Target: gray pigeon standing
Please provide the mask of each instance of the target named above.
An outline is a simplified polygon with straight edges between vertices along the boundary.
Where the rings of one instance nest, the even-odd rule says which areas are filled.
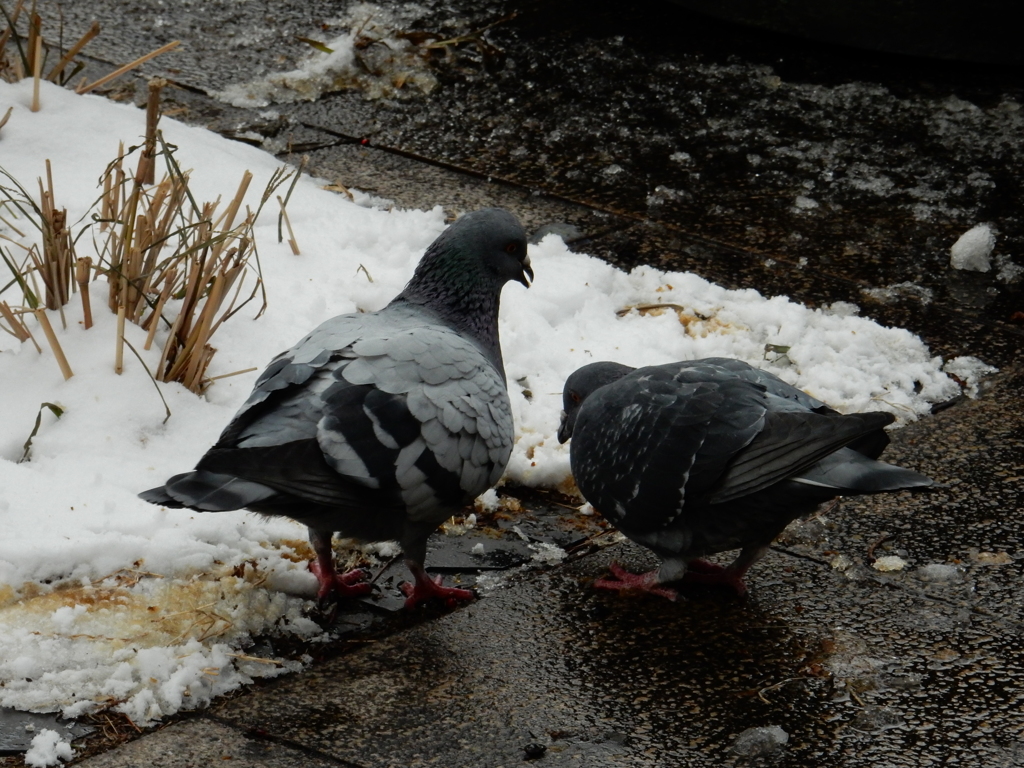
[[[252,393],[193,471],[171,477],[164,485],[139,494],[153,504],[207,511],[246,509],[267,515],[284,515],[307,525],[316,560],[309,565],[319,580],[319,597],[367,594],[371,589],[359,571],[337,574],[331,545],[334,532],[366,542],[399,540],[415,583],[403,585],[408,608],[435,596],[452,603],[473,597],[468,590],[442,587],[440,576],[433,580],[424,571],[427,538],[438,525],[499,480],[507,464],[513,443],[513,425],[498,334],[499,298],[504,283],[514,279],[528,287],[532,275],[524,229],[512,214],[500,209],[482,209],[459,218],[429,246],[404,290],[381,311],[337,316],[323,323],[289,350],[275,358],[259,378]]]
[[[636,369],[613,362],[597,362],[578,369],[565,381],[559,442],[572,439],[570,458],[573,475],[581,494],[628,538],[654,551],[663,561],[660,569],[637,576],[613,564],[614,579],[601,579],[594,586],[616,590],[637,589],[676,599],[675,591],[664,585],[682,581],[730,585],[741,595],[747,590],[742,577],[790,522],[811,512],[821,503],[839,496],[933,487],[935,481],[918,473],[875,460],[889,442],[884,427],[895,420],[891,414],[878,412],[843,415],[771,374],[734,359],[710,358]],[[726,568],[701,560],[703,556],[739,548],[736,560]]]

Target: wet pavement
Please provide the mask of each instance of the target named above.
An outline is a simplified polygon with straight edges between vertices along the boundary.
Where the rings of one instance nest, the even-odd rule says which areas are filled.
[[[363,69],[313,100],[241,110],[210,97],[213,92],[293,67],[310,50],[294,36],[329,40],[368,12],[356,4],[88,0],[62,8],[67,40],[98,18],[107,30],[89,46],[92,73],[111,68],[176,38],[186,45],[144,68],[181,86],[168,92],[167,112],[308,163],[317,175],[413,207],[508,206],[533,230],[551,226],[581,249],[626,267],[641,263],[694,271],[721,284],[787,295],[813,306],[849,300],[872,318],[919,332],[938,355],[976,355],[1002,369],[979,394],[897,433],[886,457],[949,484],[933,493],[850,500],[791,530],[752,572],[746,601],[705,589],[680,603],[595,593],[588,585],[614,559],[637,569],[653,561],[634,545],[580,546],[596,523],[574,518],[561,499],[527,495],[524,514],[485,522],[502,531],[507,583],[456,612],[409,615],[343,606],[336,620],[349,626],[305,673],[260,685],[81,763],[90,766],[292,765],[417,766],[585,765],[590,766],[1024,766],[1021,563],[1024,502],[1024,299],[1017,265],[1024,265],[1024,124],[1022,70],[910,59],[838,49],[730,26],[663,3],[428,2],[366,24]],[[949,248],[959,235],[983,221],[999,232],[992,272],[968,274],[948,268]],[[495,572],[466,554],[474,538],[444,539],[429,560],[468,582]],[[372,37],[461,41],[400,59]],[[529,546],[548,540],[575,550],[562,565],[538,565]],[[127,80],[108,95],[141,101],[146,88]],[[893,554],[907,563],[901,571],[880,572],[872,563]],[[57,2],[39,2],[43,19],[57,19]]]
[[[139,764],[168,751],[160,766],[208,765],[227,755],[254,765],[278,765],[264,753],[292,750],[293,765],[504,767],[524,763],[530,748],[544,747],[538,765],[637,766],[887,766],[962,765],[1015,766],[1024,764],[1024,698],[1020,641],[1024,610],[1019,588],[1020,521],[1009,510],[1021,510],[1020,459],[1024,438],[1019,414],[1011,420],[999,400],[1024,396],[1024,376],[1018,373],[994,383],[989,394],[899,431],[891,457],[931,473],[951,486],[937,493],[844,501],[837,509],[793,529],[752,573],[750,598],[741,601],[715,590],[693,590],[682,603],[596,592],[588,584],[614,559],[635,570],[655,564],[648,554],[629,543],[610,546],[557,567],[528,571],[473,605],[380,639],[290,678],[273,681],[85,764],[93,768]],[[737,739],[751,728],[782,728],[789,740],[774,753],[755,759],[737,753]],[[908,563],[903,571],[885,573],[871,567],[872,559],[896,554]]]

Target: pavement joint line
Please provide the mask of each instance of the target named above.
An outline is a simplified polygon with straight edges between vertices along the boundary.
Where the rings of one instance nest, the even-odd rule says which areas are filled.
[[[628,221],[601,233],[580,238],[573,243],[597,242],[601,237],[654,223],[675,235],[688,239],[692,243],[725,250],[748,259],[770,258],[792,271],[800,268],[796,263],[779,254],[740,247],[729,243],[693,234],[670,222],[654,222],[636,213],[607,208],[509,179],[426,157],[414,152],[371,142],[362,137],[351,136],[314,123],[298,122],[303,128],[339,138],[339,142],[303,151],[313,151],[351,144],[363,146],[408,159],[430,166],[499,184],[531,194],[538,193],[546,199],[578,207],[605,215],[620,217]],[[1024,328],[1018,328],[1010,324],[972,316],[959,309],[936,305],[930,307],[929,311],[948,318],[961,319],[980,324],[986,328],[1007,334],[1012,337],[1024,337]],[[866,282],[820,269],[819,274],[824,278],[857,290],[871,286]],[[222,103],[204,89],[171,79],[173,85],[217,104]],[[96,62],[110,66],[115,66],[103,58],[85,56]],[[148,79],[144,73],[134,72],[133,77],[144,81]],[[278,158],[296,152],[288,153],[277,153]],[[242,108],[243,112],[251,114],[252,110]],[[224,137],[246,143],[236,137]]]
[[[300,122],[301,127],[339,137],[349,143],[366,147],[415,161],[423,164],[520,190],[531,195],[536,194],[547,199],[572,205],[605,214],[628,218],[638,223],[642,223],[644,219],[639,219],[635,215],[625,214],[595,206],[569,197],[497,175],[463,167],[452,163],[427,157],[411,151],[373,142],[365,137],[355,137],[312,123]]]
[[[264,731],[257,732],[257,728],[250,726],[243,726],[236,722],[211,713],[205,713],[203,718],[236,731],[248,740],[253,741],[270,743],[300,752],[306,755],[336,764],[345,768],[369,768],[366,764],[356,763],[310,747],[299,742]]]
[[[770,259],[791,270],[801,269],[796,262],[778,253],[741,247],[727,242],[693,234],[670,222],[653,221],[636,213],[607,208],[558,193],[524,184],[514,180],[426,157],[410,151],[371,142],[332,130],[313,123],[301,122],[301,127],[337,137],[343,141],[322,148],[354,144],[402,157],[430,166],[499,184],[531,194],[538,193],[547,199],[578,207],[603,215],[619,217],[627,221],[596,233],[567,241],[576,244],[596,243],[608,235],[654,224],[692,243],[726,251],[748,259]],[[975,317],[958,309],[937,305],[930,307],[930,311],[947,317],[976,322],[990,329],[1005,332],[1011,335],[1024,336],[1024,328],[1019,329],[1012,325]],[[869,282],[849,277],[826,270],[818,270],[821,276],[858,291],[873,287]],[[279,158],[289,153],[278,153]]]

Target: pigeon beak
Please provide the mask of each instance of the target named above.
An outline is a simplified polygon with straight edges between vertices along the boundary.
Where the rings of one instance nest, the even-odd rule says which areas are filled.
[[[530,283],[534,278],[534,273],[532,269],[529,257],[525,256],[522,265],[523,268],[521,274],[516,279],[526,287],[530,288]],[[529,276],[529,280],[527,279],[527,275]]]
[[[561,412],[559,428],[557,434],[557,438],[560,444],[563,444],[571,438],[571,428],[568,424],[568,415],[564,410]]]

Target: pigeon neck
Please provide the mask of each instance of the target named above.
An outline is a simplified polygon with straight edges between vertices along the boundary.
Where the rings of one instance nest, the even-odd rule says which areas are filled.
[[[433,313],[441,322],[460,334],[472,338],[500,372],[504,371],[498,335],[498,317],[501,286],[495,286],[493,277],[480,273],[479,261],[473,262],[448,252],[443,259],[431,254],[424,258],[410,282],[392,303],[405,303],[419,306]]]

